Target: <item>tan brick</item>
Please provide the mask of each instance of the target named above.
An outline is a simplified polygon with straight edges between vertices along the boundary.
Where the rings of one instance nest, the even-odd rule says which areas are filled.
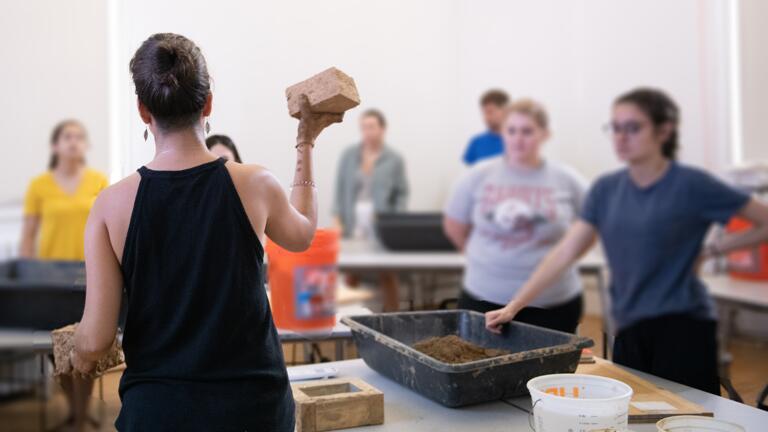
[[[299,118],[300,114],[299,103],[299,97],[302,93],[307,95],[312,111],[318,113],[342,113],[360,104],[359,96],[353,79],[335,67],[332,67],[308,79],[288,87],[286,91],[289,112],[291,116]]]

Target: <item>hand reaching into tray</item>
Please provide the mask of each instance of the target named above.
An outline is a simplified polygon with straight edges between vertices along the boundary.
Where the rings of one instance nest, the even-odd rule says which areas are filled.
[[[487,312],[485,315],[486,323],[486,329],[499,335],[501,332],[502,325],[511,321],[512,321],[517,314],[522,308],[516,301],[513,300],[503,308]]]

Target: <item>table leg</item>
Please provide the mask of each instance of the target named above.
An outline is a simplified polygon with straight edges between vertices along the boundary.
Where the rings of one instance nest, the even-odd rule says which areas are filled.
[[[394,273],[388,272],[386,273],[381,273],[379,279],[379,283],[382,290],[384,305],[384,312],[395,312],[399,310],[399,281],[397,275]]]
[[[45,366],[46,354],[42,353],[44,354],[39,354],[40,364],[40,376],[38,393],[39,409],[39,426],[41,432],[45,432],[46,430],[47,418],[45,394],[46,392],[46,381]]]
[[[436,273],[428,273],[424,276],[426,281],[422,288],[422,309],[424,310],[433,309],[435,305],[434,306],[434,301],[436,293],[437,287],[437,277]]]
[[[344,341],[341,339],[337,339],[335,342],[335,359],[336,361],[340,361],[344,360]]]
[[[733,331],[733,322],[737,311],[726,302],[718,302],[719,321],[718,326],[718,361],[719,375],[724,378],[730,379],[730,364],[732,361],[732,356],[728,350],[731,336]]]

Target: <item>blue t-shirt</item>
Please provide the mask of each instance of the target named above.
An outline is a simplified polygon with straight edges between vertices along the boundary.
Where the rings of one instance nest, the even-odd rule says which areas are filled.
[[[503,153],[503,143],[500,135],[492,131],[488,131],[472,138],[469,143],[463,157],[465,164],[471,165],[480,160],[492,157],[497,156]]]
[[[724,224],[748,202],[749,196],[728,186],[704,171],[672,162],[666,173],[654,184],[642,189],[634,183],[626,169],[603,176],[596,182],[588,193],[582,213],[582,219],[594,226],[598,231],[610,266],[611,278],[610,292],[612,313],[619,330],[645,319],[674,314],[684,314],[714,320],[714,308],[706,289],[695,273],[694,264],[701,251],[703,240],[712,223]]]

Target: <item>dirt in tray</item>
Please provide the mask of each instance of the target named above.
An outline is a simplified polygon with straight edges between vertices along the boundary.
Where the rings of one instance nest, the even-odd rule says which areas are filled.
[[[415,343],[413,347],[422,353],[441,361],[448,363],[455,364],[491,358],[510,354],[509,351],[499,349],[485,348],[471,343],[455,335],[450,335],[442,337],[435,337],[426,339]]]

